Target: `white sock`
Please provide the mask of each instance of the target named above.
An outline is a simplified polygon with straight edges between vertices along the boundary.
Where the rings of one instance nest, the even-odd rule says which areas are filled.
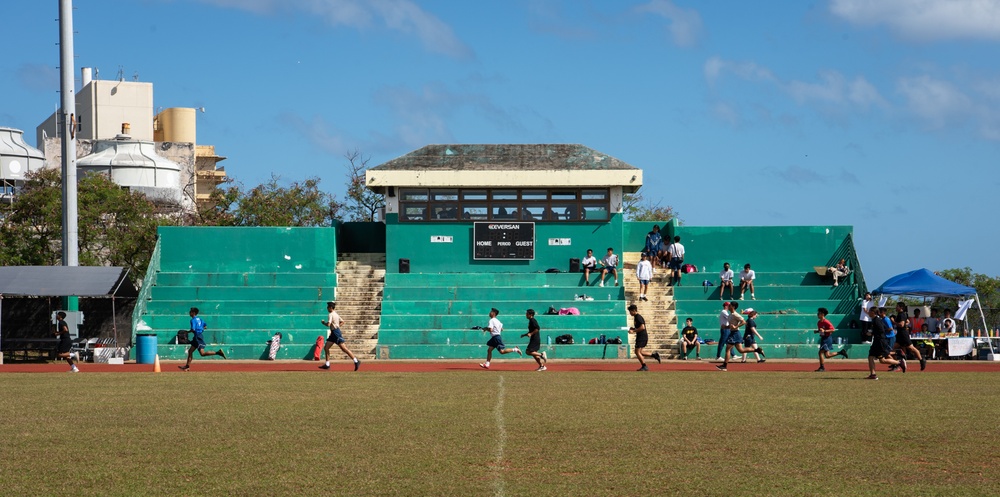
[[[360,361],[356,358],[357,357],[353,358],[353,362],[357,363]]]
[[[486,361],[484,364],[488,367],[490,366],[490,361]]]
[[[328,361],[326,361],[325,365],[328,366],[330,366],[330,362]]]

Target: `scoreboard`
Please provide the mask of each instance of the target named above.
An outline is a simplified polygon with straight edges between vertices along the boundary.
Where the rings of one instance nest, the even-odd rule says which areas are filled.
[[[534,260],[534,254],[535,222],[474,222],[473,249],[473,260],[505,259],[510,260]]]

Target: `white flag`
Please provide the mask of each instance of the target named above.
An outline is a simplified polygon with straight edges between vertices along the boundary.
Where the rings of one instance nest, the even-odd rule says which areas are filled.
[[[970,300],[958,301],[958,308],[954,316],[955,319],[961,321],[965,320],[967,312],[971,307],[974,302],[974,299],[968,299]]]
[[[879,300],[879,302],[878,306],[881,307],[885,307],[888,300],[888,296],[886,295],[882,295]]]

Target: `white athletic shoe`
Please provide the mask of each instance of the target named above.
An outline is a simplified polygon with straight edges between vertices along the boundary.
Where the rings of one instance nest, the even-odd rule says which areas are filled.
[[[751,294],[751,298],[752,300],[756,300],[755,297],[755,295],[753,294]]]
[[[543,360],[543,362],[547,362],[547,353],[543,351],[542,353],[541,351],[541,356]]]
[[[484,369],[489,369],[489,366],[484,363],[480,363],[479,366]]]
[[[605,285],[604,286],[604,282],[602,279],[598,286],[600,287],[604,287]]]
[[[514,347],[513,350],[521,356],[523,357],[523,353],[522,352],[518,347]]]
[[[75,365],[68,371],[71,373],[78,373],[79,371],[79,370]]]
[[[536,369],[536,371],[545,371],[547,370],[546,366],[543,365]]]

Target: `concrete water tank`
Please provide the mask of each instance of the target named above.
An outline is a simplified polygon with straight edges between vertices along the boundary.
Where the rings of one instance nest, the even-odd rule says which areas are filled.
[[[102,140],[95,142],[92,154],[77,160],[78,172],[83,173],[97,172],[108,174],[113,182],[121,186],[134,187],[150,187],[180,190],[180,176],[181,166],[156,154],[154,142],[134,140],[129,135],[119,135],[113,140]]]
[[[24,180],[27,173],[41,169],[44,164],[44,154],[39,150],[26,144],[23,139],[23,130],[4,127],[0,127],[0,180]]]
[[[156,118],[157,122],[157,129],[154,135],[154,140],[158,142],[173,142],[196,143],[196,109],[192,108],[168,108],[159,113]]]

